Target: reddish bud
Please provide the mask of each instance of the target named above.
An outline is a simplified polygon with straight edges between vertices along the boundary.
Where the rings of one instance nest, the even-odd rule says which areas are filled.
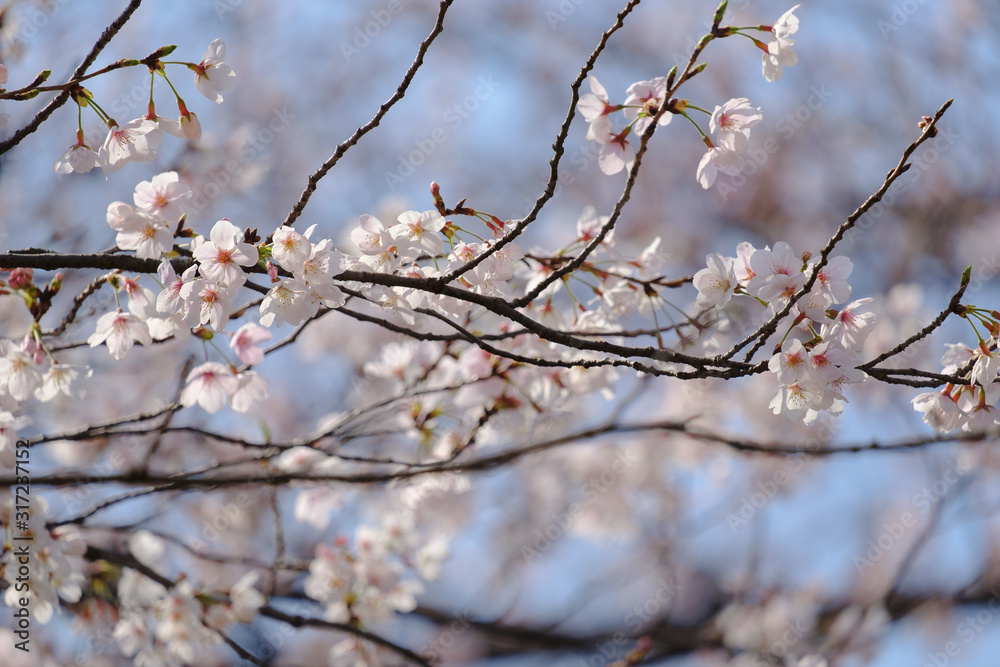
[[[8,281],[9,286],[14,289],[25,289],[31,286],[33,277],[33,270],[30,268],[17,268],[12,270],[10,278]]]

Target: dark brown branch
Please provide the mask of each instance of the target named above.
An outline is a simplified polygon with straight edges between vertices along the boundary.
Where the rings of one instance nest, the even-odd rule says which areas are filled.
[[[849,230],[853,228],[859,219],[877,203],[879,202],[894,182],[909,169],[910,165],[907,161],[914,151],[927,140],[936,135],[936,124],[954,101],[948,99],[923,128],[921,136],[906,148],[896,166],[888,172],[883,184],[843,222],[821,251],[819,260],[812,269],[812,274],[801,289],[791,297],[786,305],[770,319],[724,354],[716,357],[715,361],[732,358],[742,349],[756,340],[743,359],[749,362],[775,331],[783,318],[789,313],[796,302],[808,294],[818,277],[821,269],[828,263],[831,253]]]
[[[957,313],[961,304],[961,300],[969,284],[970,283],[964,276],[959,288],[952,298],[947,308],[942,311],[932,322],[887,352],[858,367],[860,369],[870,373],[874,367],[892,357],[899,354],[912,345],[928,336],[935,330],[942,325],[949,315]]]
[[[319,181],[337,164],[343,155],[365,135],[379,125],[384,116],[405,94],[418,69],[422,66],[425,55],[432,43],[442,31],[445,16],[454,0],[441,0],[435,24],[429,35],[420,43],[416,56],[404,75],[396,91],[386,102],[381,105],[372,119],[360,127],[345,141],[338,145],[332,156],[316,171],[309,176],[307,185],[283,222],[282,226],[292,226],[304,209],[315,190]]]
[[[99,484],[135,484],[160,486],[161,492],[193,488],[222,488],[234,486],[280,486],[295,482],[334,482],[366,485],[408,479],[431,474],[447,473],[486,472],[511,463],[525,456],[562,446],[575,444],[607,435],[664,431],[677,433],[694,439],[726,446],[736,451],[774,456],[799,456],[820,457],[868,451],[908,451],[934,444],[993,441],[1000,437],[1000,430],[995,429],[981,432],[961,432],[912,438],[884,444],[877,441],[844,445],[826,449],[797,445],[749,441],[690,428],[685,422],[656,422],[633,424],[606,424],[537,443],[460,463],[400,466],[402,470],[330,475],[304,475],[296,473],[278,472],[243,475],[199,477],[179,475],[168,476],[129,472],[104,476],[74,473],[35,477],[32,482],[44,486]],[[11,487],[17,483],[14,477],[0,478],[0,488]]]
[[[580,253],[572,260],[551,273],[528,293],[512,302],[513,307],[522,307],[531,302],[549,285],[576,270],[596,249],[611,231],[620,217],[625,205],[629,200],[637,178],[643,157],[663,115],[668,112],[670,100],[690,77],[698,57],[707,46],[710,40],[702,39],[695,47],[682,73],[664,94],[664,102],[651,119],[649,124],[640,139],[639,147],[635,154],[635,160],[629,172],[624,190],[616,203],[608,220]],[[722,15],[718,14],[715,18],[712,29],[713,34],[718,30]]]

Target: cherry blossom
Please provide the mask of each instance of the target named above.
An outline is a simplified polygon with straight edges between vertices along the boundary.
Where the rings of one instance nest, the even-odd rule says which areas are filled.
[[[260,573],[251,571],[242,576],[233,586],[230,590],[231,606],[233,615],[238,622],[247,624],[251,622],[256,615],[258,610],[266,603],[263,595],[253,587],[260,577]]]
[[[230,396],[238,387],[239,382],[227,366],[216,362],[205,362],[192,370],[186,380],[186,385],[181,393],[180,399],[181,405],[190,406],[197,404],[207,412],[214,413],[222,409],[226,404]]]
[[[783,343],[781,352],[770,359],[768,367],[770,371],[777,374],[779,382],[786,384],[793,384],[802,379],[808,379],[810,375],[810,368],[807,350],[803,347],[802,342],[797,339],[790,339]]]
[[[610,131],[610,123],[609,114],[614,113],[618,109],[610,105],[607,92],[595,76],[591,75],[587,78],[591,92],[581,96],[577,104],[577,108],[589,125],[586,137],[589,140],[595,140],[599,137],[606,136]]]
[[[237,384],[230,396],[230,402],[234,411],[244,413],[249,412],[254,406],[264,402],[269,396],[269,391],[266,379],[261,375],[253,371],[247,370],[236,375]]]
[[[392,238],[380,220],[373,216],[364,213],[360,218],[359,225],[351,231],[350,238],[364,255],[377,255],[388,250],[392,243]]]
[[[772,31],[778,39],[787,39],[793,34],[797,32],[799,27],[799,22],[798,18],[794,16],[794,12],[802,5],[797,4],[781,15],[772,27]]]
[[[793,13],[801,6],[797,4],[783,14],[770,28],[775,38],[766,44],[758,43],[764,52],[762,64],[762,68],[765,79],[771,83],[780,80],[783,75],[783,68],[787,66],[795,66],[798,62],[798,57],[792,49],[795,42],[790,36],[797,32],[799,27],[799,20]]]
[[[325,486],[300,490],[297,494],[294,509],[294,515],[297,520],[308,524],[317,530],[324,530],[328,525],[333,511],[340,508],[342,504],[342,495],[337,489]]]
[[[4,593],[4,603],[12,607],[17,606],[21,597],[27,598],[33,621],[46,625],[60,609],[60,598],[71,603],[79,602],[82,592],[81,585],[85,580],[81,558],[86,550],[86,544],[80,531],[74,526],[59,526],[50,531],[45,527],[49,504],[40,496],[32,499],[30,506],[18,508],[18,520],[26,510],[29,516],[22,531],[31,535],[32,541],[31,553],[35,556],[31,562],[31,567],[19,570],[16,549],[5,549],[0,559],[0,569],[9,585]],[[10,498],[5,504],[2,512],[5,526],[9,529],[14,511],[14,499]],[[19,571],[27,575],[28,581],[18,587]]]
[[[961,425],[962,430],[969,432],[981,432],[992,428],[1000,422],[1000,410],[995,406],[1000,398],[1000,384],[993,383],[985,386],[976,386],[969,392],[965,394],[961,406],[965,416]]]
[[[143,181],[137,185],[133,196],[136,209],[156,218],[173,224],[186,212],[193,194],[190,187],[181,183],[177,172],[170,171],[158,174],[149,181]]]
[[[870,303],[874,300],[870,298],[864,298],[853,302],[844,307],[835,318],[832,330],[823,337],[836,339],[846,349],[854,353],[861,353],[864,343],[876,322],[876,315],[870,312],[864,313],[855,313],[857,309]]]
[[[74,390],[73,385],[82,374],[85,379],[92,376],[92,369],[88,367],[80,367],[64,364],[52,364],[42,377],[42,384],[34,392],[35,398],[42,402],[48,402],[60,394],[81,400],[85,395],[85,390],[79,387]]]
[[[273,335],[271,331],[252,323],[247,323],[237,330],[230,343],[230,347],[237,355],[242,363],[249,365],[255,365],[261,363],[264,358],[264,353],[259,344],[271,340]]]
[[[236,75],[230,66],[224,63],[226,56],[226,47],[223,39],[215,39],[208,46],[200,63],[190,67],[195,73],[195,83],[197,90],[208,99],[218,104],[223,101],[222,93],[232,89],[235,85]]]
[[[992,349],[985,342],[981,342],[976,351],[975,362],[969,379],[974,383],[984,387],[992,385],[997,378],[998,371],[1000,371],[1000,353],[996,349]]]
[[[196,141],[200,139],[202,130],[200,121],[195,113],[188,111],[183,101],[178,98],[178,105],[180,114],[177,121],[167,118],[159,117],[157,121],[162,129],[169,134],[188,141]]]
[[[750,265],[755,275],[748,283],[746,288],[749,293],[765,301],[770,302],[776,299],[787,299],[805,284],[806,278],[802,271],[802,260],[796,256],[790,245],[784,242],[777,242],[773,249],[757,249],[751,257]]]
[[[598,159],[599,168],[606,174],[612,175],[624,170],[630,170],[635,160],[635,152],[626,138],[631,128],[627,128],[617,134],[607,129],[602,135],[597,135],[596,139],[602,145]]]
[[[774,82],[780,80],[783,76],[783,68],[793,66],[798,63],[798,57],[792,48],[795,41],[777,38],[767,44],[767,50],[763,56],[762,65],[763,75],[768,82]]]
[[[232,312],[230,290],[226,286],[200,278],[185,284],[180,289],[181,298],[190,306],[191,318],[194,323],[201,324],[209,324],[217,333],[224,330]]]
[[[93,348],[105,342],[112,357],[119,360],[124,358],[135,342],[145,345],[150,345],[152,341],[147,325],[135,315],[118,310],[103,315],[98,319],[96,332],[88,338],[88,344]]]
[[[630,85],[626,91],[627,95],[624,105],[625,107],[624,114],[627,119],[634,121],[633,131],[637,134],[642,134],[648,126],[652,119],[658,112],[665,102],[666,88],[666,77],[657,77],[651,80],[636,82]],[[660,126],[668,125],[674,115],[666,111],[660,118],[658,122]]]
[[[733,266],[735,262],[731,259],[725,258],[718,254],[711,254],[706,257],[708,267],[700,270],[694,275],[693,284],[699,293],[696,305],[700,308],[723,308],[729,301],[732,296],[737,285],[737,281]]]
[[[291,272],[297,272],[302,271],[304,264],[310,257],[312,250],[312,245],[306,237],[289,227],[282,226],[277,229],[273,235],[274,244],[272,250],[272,256],[284,270]]]
[[[91,146],[85,142],[83,132],[79,131],[77,135],[77,142],[68,148],[64,154],[54,163],[54,172],[59,174],[78,173],[87,173],[101,164],[100,156]]]
[[[282,279],[273,285],[260,306],[260,323],[262,327],[279,326],[286,322],[296,325],[301,323],[308,317],[312,307],[308,294],[308,286],[296,279]]]
[[[45,624],[62,609],[80,619],[74,629],[107,637],[137,665],[183,666],[219,656],[290,614],[310,630],[303,652],[331,629],[346,634],[298,657],[296,641],[274,647],[276,661],[381,664],[397,616],[417,612],[436,621],[434,599],[451,589],[496,498],[514,503],[491,513],[508,543],[528,564],[548,551],[555,530],[582,541],[620,539],[621,546],[668,521],[701,516],[679,485],[667,482],[677,474],[717,500],[742,502],[741,475],[766,474],[779,483],[773,468],[795,460],[783,451],[752,458],[761,443],[810,443],[854,399],[853,384],[879,378],[932,388],[912,399],[913,409],[939,432],[961,429],[979,439],[1000,424],[1000,312],[953,302],[949,312],[973,323],[978,346],[949,345],[942,374],[903,369],[890,337],[926,343],[916,298],[908,316],[868,297],[851,302],[853,267],[835,225],[795,227],[794,236],[823,248],[820,256],[768,237],[769,199],[749,205],[762,219],[733,255],[707,254],[704,267],[687,278],[692,250],[708,244],[670,227],[686,208],[622,210],[634,193],[649,185],[632,173],[616,204],[596,191],[602,208],[555,205],[539,234],[473,196],[446,204],[435,182],[432,207],[420,196],[372,205],[396,225],[362,214],[342,246],[286,225],[264,210],[245,232],[227,220],[198,219],[208,198],[201,186],[196,203],[178,171],[163,172],[135,186],[134,205],[112,201],[105,213],[118,247],[84,264],[112,268],[53,298],[63,277],[46,285],[30,269],[18,268],[0,282],[0,296],[17,312],[0,342],[0,466],[13,469],[18,431],[43,421],[28,434],[46,476],[46,467],[74,483],[48,480],[43,493],[64,505],[53,517],[40,495],[26,530],[34,539],[31,618]],[[729,100],[709,113],[688,83],[705,65],[671,74],[671,89],[688,86],[668,100],[667,76],[632,82],[620,106],[593,75],[577,104],[605,175],[637,168],[631,133],[651,133],[651,118],[661,112],[660,126],[685,116],[642,149],[676,160],[700,138],[708,151],[700,158],[695,180],[710,188],[720,173],[735,176],[749,163],[750,130],[763,121],[745,96]],[[717,606],[693,621],[723,648],[716,661],[744,664],[762,653],[800,667],[821,667],[839,653],[870,609],[818,594],[793,601],[787,591],[712,580]],[[59,174],[153,159],[161,131],[196,140],[201,123],[178,96],[179,120],[146,116],[117,128],[97,154],[79,139],[54,165]],[[245,192],[265,170],[241,155],[238,170],[227,166],[241,134],[173,156],[185,182],[220,186],[219,163]],[[336,350],[334,390],[323,400],[270,395],[267,372],[295,373],[289,349],[297,341],[320,372],[315,356]],[[101,317],[88,341],[120,361],[137,341],[154,377],[130,376],[141,360],[124,367],[100,362],[90,394],[112,394],[107,406],[83,406],[62,397],[81,398],[93,374],[83,360],[101,353],[79,348],[78,328],[102,298],[122,304]],[[713,29],[698,47],[752,29],[766,34],[763,75],[774,82],[796,61],[797,4],[770,26]],[[195,71],[195,87],[215,103],[236,83],[222,40],[213,40]],[[771,647],[789,619],[802,619],[801,644],[779,656]],[[164,361],[197,358],[176,399],[177,374]],[[530,455],[532,463],[502,475],[472,473]],[[416,638],[403,638],[431,662],[465,661],[472,652],[431,658]],[[963,444],[955,450],[975,465],[985,460],[982,446]],[[211,495],[155,505],[191,485]],[[655,641],[639,640],[623,660],[640,663]],[[686,603],[678,598],[657,611],[664,624]],[[7,548],[0,569],[11,585],[15,564]],[[143,487],[113,494],[99,480]],[[611,463],[611,456],[638,455],[641,465]],[[623,110],[625,128],[614,132],[610,115]],[[71,83],[81,111],[90,93]],[[571,183],[565,152],[558,185]],[[733,426],[748,430],[737,440],[720,432]],[[14,504],[0,508],[9,534]],[[423,600],[424,582],[446,579]],[[727,457],[726,448],[747,449],[747,456]],[[264,343],[277,339],[267,364]],[[155,276],[134,269],[151,269],[160,260]]]
[[[127,123],[123,126],[112,124],[106,139],[99,152],[99,160],[106,175],[119,170],[128,162],[143,162],[151,160],[155,155],[155,151],[160,142],[161,131],[156,122],[142,118],[138,118]]]
[[[718,138],[718,144],[729,151],[742,152],[747,148],[750,132],[750,128],[760,123],[763,117],[759,108],[753,108],[747,98],[737,98],[727,101],[723,106],[716,106],[710,120],[710,128]]]
[[[199,273],[208,280],[227,287],[238,287],[246,283],[246,275],[241,267],[248,267],[256,264],[259,257],[257,249],[252,245],[242,242],[242,232],[228,220],[224,219],[215,223],[210,234],[210,240],[198,245],[191,254],[199,263]]]
[[[117,232],[116,245],[123,250],[133,250],[139,258],[156,259],[173,248],[173,234],[163,221],[144,212],[135,210],[130,206],[122,202],[113,202],[108,208],[107,219],[110,226]]]
[[[190,308],[189,298],[191,287],[187,291],[187,297],[184,296],[184,286],[195,281],[198,269],[196,264],[185,270],[181,276],[177,277],[172,264],[164,257],[158,270],[158,274],[164,289],[157,297],[156,304],[158,312],[167,315],[179,314],[183,317]]]
[[[31,355],[21,350],[10,341],[0,339],[0,392],[4,392],[17,401],[23,401],[30,397],[42,384],[43,378],[41,370]]]
[[[446,222],[436,210],[429,210],[421,213],[416,211],[405,211],[398,216],[399,224],[391,226],[388,231],[399,248],[397,252],[400,257],[406,259],[416,259],[421,253],[425,253],[433,257],[439,255],[443,249],[443,239],[439,233],[444,227]]]
[[[703,156],[697,168],[696,178],[701,187],[705,189],[712,187],[716,180],[719,172],[731,175],[737,175],[742,168],[742,162],[738,153],[725,147],[712,145]]]
[[[596,210],[593,206],[588,206],[583,209],[577,223],[577,240],[583,243],[588,243],[597,236],[601,228],[605,226],[609,220],[611,216],[601,216],[597,215]],[[609,246],[614,245],[614,228],[603,239],[602,244]]]

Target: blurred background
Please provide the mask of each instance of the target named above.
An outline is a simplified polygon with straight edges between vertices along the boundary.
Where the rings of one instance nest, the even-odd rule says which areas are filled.
[[[1000,626],[988,591],[1000,583],[997,465],[992,443],[932,446],[911,453],[845,454],[816,460],[752,457],[691,440],[631,436],[527,459],[517,469],[474,477],[475,489],[435,519],[453,539],[443,578],[420,599],[422,610],[385,633],[418,648],[456,617],[472,623],[445,652],[452,664],[609,664],[635,646],[638,633],[658,637],[658,665],[750,664],[751,651],[769,651],[777,664],[813,651],[825,638],[863,634],[864,643],[830,662],[837,665],[923,665],[955,642],[948,665],[985,665],[1000,651]],[[703,267],[706,253],[733,255],[740,240],[762,247],[782,241],[815,254],[846,217],[873,192],[919,132],[918,122],[953,97],[938,140],[922,148],[912,168],[840,247],[854,261],[853,298],[873,296],[880,323],[865,352],[869,359],[922,326],[946,306],[966,266],[974,267],[965,302],[996,309],[1000,248],[1000,126],[992,117],[1000,102],[1000,4],[967,0],[802,2],[796,49],[801,61],[774,84],[763,81],[759,50],[741,37],[713,42],[703,58],[708,67],[680,95],[709,110],[733,97],[746,97],[765,114],[751,144],[776,146],[763,163],[704,192],[694,178],[705,145],[682,118],[657,132],[616,236],[633,254],[659,235],[668,255],[667,276],[684,277]],[[195,189],[199,209],[187,224],[203,234],[221,217],[268,234],[280,224],[317,166],[391,95],[434,21],[437,5],[426,0],[279,3],[268,0],[147,0],[96,63],[144,56],[163,44],[177,44],[174,60],[198,62],[211,39],[224,38],[239,83],[217,107],[194,90],[191,73],[178,65],[167,72],[204,129],[197,145],[165,137],[155,162],[129,165],[116,174],[54,175],[51,165],[74,140],[76,109],[68,104],[0,161],[0,247],[92,252],[115,243],[104,213],[111,200],[130,201],[136,183],[173,169]],[[504,219],[521,218],[545,185],[552,144],[570,102],[569,85],[623,3],[602,0],[457,1],[406,96],[323,180],[297,226],[342,244],[364,212],[392,221],[401,210],[433,208],[427,186],[437,180],[449,206],[460,200]],[[769,383],[760,378],[737,383],[649,383],[625,413],[694,416],[748,438],[789,443],[890,441],[929,432],[909,403],[917,390],[868,384],[851,394],[847,414],[810,430],[768,413]],[[214,422],[288,438],[350,401],[350,376],[393,337],[341,317],[330,317],[258,369],[272,379],[272,411],[253,427],[225,415]],[[26,84],[42,69],[52,69],[52,82],[65,80],[124,2],[9,2],[0,31],[0,57],[10,70],[9,89]],[[629,84],[681,67],[712,19],[710,3],[648,1],[639,5],[592,70],[619,103]],[[568,135],[558,191],[521,244],[552,249],[572,243],[583,206],[608,214],[624,185],[624,175],[605,176],[579,117]],[[111,385],[94,385],[89,402],[40,407],[31,430],[42,432],[55,418],[86,423],[103,397],[108,415],[169,398],[176,377],[144,375],[136,359]],[[635,451],[645,463],[624,473],[551,548],[539,549],[537,534],[623,451]],[[121,123],[144,114],[149,78],[135,67],[87,83],[100,105]],[[377,489],[357,492],[324,536],[300,524],[288,529],[299,558],[310,558],[315,543],[380,512]],[[904,364],[938,372],[945,342],[976,341],[969,328],[952,323],[907,356]],[[725,23],[743,26],[773,23],[790,5],[766,0],[734,0]],[[37,633],[66,664],[82,655],[116,665],[115,650],[99,651],[49,634],[65,617]],[[26,123],[48,99],[2,104],[7,134]],[[325,654],[330,634],[307,632],[282,665]],[[93,462],[96,453],[67,448],[40,459],[52,468]],[[908,512],[917,520],[881,554],[869,551]],[[0,301],[7,337],[27,322],[18,308]],[[158,82],[157,113],[177,117],[171,94]],[[83,115],[90,143],[100,143],[104,134],[96,115]],[[110,308],[111,294],[88,301],[91,316]],[[97,273],[68,274],[67,295]],[[93,318],[75,330],[79,340],[92,332]],[[985,613],[970,636],[965,618]],[[523,545],[539,550],[539,558],[524,558]],[[272,629],[263,621],[245,640]]]

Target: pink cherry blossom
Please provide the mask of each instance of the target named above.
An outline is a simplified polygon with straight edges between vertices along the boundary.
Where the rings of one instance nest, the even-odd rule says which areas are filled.
[[[42,372],[32,355],[23,351],[15,344],[10,341],[4,340],[0,346],[0,392],[5,392],[18,401],[27,400],[42,384]]]
[[[245,371],[236,375],[237,384],[230,397],[231,405],[235,411],[243,413],[249,412],[254,406],[263,402],[269,397],[269,391],[266,379],[261,375],[253,371]]]
[[[787,11],[776,21],[772,27],[772,31],[778,39],[787,39],[799,30],[799,22],[798,18],[794,16],[794,12],[802,5],[797,4]]]
[[[263,595],[253,587],[260,577],[260,572],[252,571],[242,576],[230,590],[230,595],[233,612],[237,621],[247,624],[251,623],[258,610],[266,603]]]
[[[995,348],[991,349],[989,345],[984,342],[980,342],[979,346],[976,350],[975,361],[970,377],[971,382],[979,385],[985,387],[992,385],[997,378],[998,371],[1000,371],[1000,353]]]
[[[870,312],[864,313],[855,313],[857,309],[872,302],[872,298],[864,298],[853,302],[844,307],[837,315],[831,330],[824,338],[835,339],[846,349],[855,353],[860,353],[868,336],[876,322],[876,315]]]
[[[747,147],[750,134],[750,128],[760,123],[763,117],[759,108],[753,108],[747,98],[736,98],[728,100],[722,107],[717,105],[711,117],[709,126],[712,132],[716,133],[719,145],[726,149],[738,152],[744,151]]]
[[[200,122],[196,114],[187,110],[184,102],[178,99],[178,105],[180,114],[177,121],[162,117],[158,117],[157,121],[160,125],[161,129],[169,134],[188,141],[196,141],[200,139],[202,130]]]
[[[783,76],[783,68],[793,66],[798,63],[798,57],[792,48],[795,41],[777,38],[767,44],[767,50],[763,56],[762,65],[763,75],[768,82],[774,82],[780,80]]]
[[[281,226],[274,232],[273,237],[272,257],[285,270],[294,273],[302,270],[304,264],[310,257],[312,250],[312,245],[307,238],[290,227]]]
[[[608,95],[604,87],[595,76],[591,75],[587,78],[592,92],[581,96],[577,104],[577,108],[589,124],[586,139],[595,141],[598,137],[605,136],[610,130],[610,122],[609,115],[618,109],[610,104]]]
[[[100,165],[100,156],[85,142],[83,131],[77,131],[77,142],[68,148],[64,154],[54,163],[54,172],[59,174],[78,173],[86,173]]]
[[[241,267],[255,266],[259,257],[257,249],[252,245],[242,242],[242,232],[228,220],[224,219],[215,223],[210,234],[210,240],[199,245],[193,250],[192,255],[199,263],[199,272],[207,279],[230,288],[241,287],[246,281],[246,275]]]
[[[843,303],[850,298],[852,289],[847,280],[853,269],[853,264],[850,259],[844,256],[834,256],[828,262],[819,272],[816,283],[823,292],[830,296],[831,303]]]
[[[799,339],[788,339],[783,343],[781,352],[771,358],[768,365],[769,370],[777,375],[780,383],[785,384],[792,384],[802,380],[808,380],[810,373],[810,364],[808,354]]]
[[[734,292],[737,282],[732,258],[725,258],[719,254],[711,254],[706,257],[708,267],[700,270],[693,276],[693,285],[699,292],[696,304],[698,308],[706,309],[711,308],[722,308],[728,303]]]
[[[260,306],[260,324],[265,327],[279,326],[286,322],[296,325],[304,321],[309,315],[310,306],[307,294],[308,289],[306,285],[297,279],[283,279],[273,285]]]
[[[597,141],[602,145],[598,158],[598,164],[603,173],[610,175],[616,174],[623,170],[630,170],[635,160],[635,152],[631,145],[626,138],[629,132],[629,127],[617,134],[609,130],[596,137]]]
[[[360,216],[359,225],[351,231],[350,238],[364,255],[376,255],[385,251],[391,246],[392,238],[381,221],[372,215],[364,214]]]
[[[180,400],[181,404],[189,407],[197,404],[203,408],[206,412],[213,413],[217,412],[223,408],[231,395],[238,387],[239,382],[227,366],[217,362],[206,362],[193,369],[188,375],[185,386],[181,393]]]
[[[173,234],[163,221],[141,211],[136,211],[122,202],[114,202],[108,208],[107,219],[110,226],[117,231],[116,244],[121,250],[133,250],[138,258],[156,259],[173,248]]]
[[[318,531],[324,530],[329,524],[333,512],[342,506],[342,495],[339,490],[326,486],[317,487],[304,489],[298,492],[294,507],[294,515],[297,520],[308,524]]]
[[[703,155],[696,172],[696,179],[703,189],[709,189],[715,182],[719,172],[731,175],[739,174],[742,167],[742,161],[738,153],[722,146],[713,146]]]
[[[790,245],[784,242],[777,242],[773,249],[757,249],[751,257],[750,265],[755,275],[748,283],[746,288],[749,293],[767,302],[777,299],[788,299],[804,285],[806,279],[801,270],[802,260],[796,256]]]
[[[635,82],[627,88],[627,97],[624,103],[624,114],[627,119],[634,121],[633,131],[637,134],[642,134],[648,126],[652,119],[665,102],[666,86],[666,77],[657,77],[651,80]],[[674,117],[672,113],[666,112],[659,118],[658,125],[663,126],[668,125]]]
[[[180,182],[177,172],[172,171],[158,174],[149,181],[143,181],[137,185],[133,196],[136,209],[170,224],[175,224],[182,214],[186,212],[193,194],[190,187]]]
[[[135,315],[120,310],[107,313],[98,319],[96,332],[88,338],[88,344],[93,347],[106,343],[111,356],[119,360],[124,358],[135,342],[145,345],[150,345],[152,341],[147,325]]]
[[[120,127],[116,124],[111,126],[107,137],[99,152],[99,159],[106,175],[119,170],[129,161],[142,162],[151,160],[154,156],[161,137],[161,131],[156,122],[142,118],[137,118]]]
[[[242,363],[249,365],[255,365],[261,363],[264,358],[264,353],[259,344],[271,340],[273,336],[271,331],[252,323],[247,323],[237,330],[230,343],[230,347],[237,355]]]
[[[198,269],[197,265],[190,266],[179,278],[176,274],[170,261],[164,256],[158,269],[160,280],[164,287],[163,291],[157,296],[156,304],[158,312],[165,315],[185,315],[189,308],[189,302],[185,300],[182,291],[185,285],[194,282]]]
[[[391,226],[388,231],[392,238],[400,249],[397,252],[401,259],[415,259],[422,254],[436,256],[442,252],[444,244],[443,239],[439,232],[445,227],[447,221],[435,210],[429,210],[421,213],[416,211],[405,211],[398,216],[399,224]]]
[[[232,312],[229,289],[223,285],[200,278],[182,286],[180,292],[181,298],[188,302],[191,312],[192,320],[199,324],[209,324],[217,333],[224,330]]]
[[[81,388],[73,388],[73,384],[81,374],[88,379],[92,374],[92,370],[88,367],[81,367],[62,364],[52,364],[42,377],[42,385],[35,390],[34,395],[36,399],[42,402],[50,401],[60,394],[78,399],[83,398],[85,391]]]

